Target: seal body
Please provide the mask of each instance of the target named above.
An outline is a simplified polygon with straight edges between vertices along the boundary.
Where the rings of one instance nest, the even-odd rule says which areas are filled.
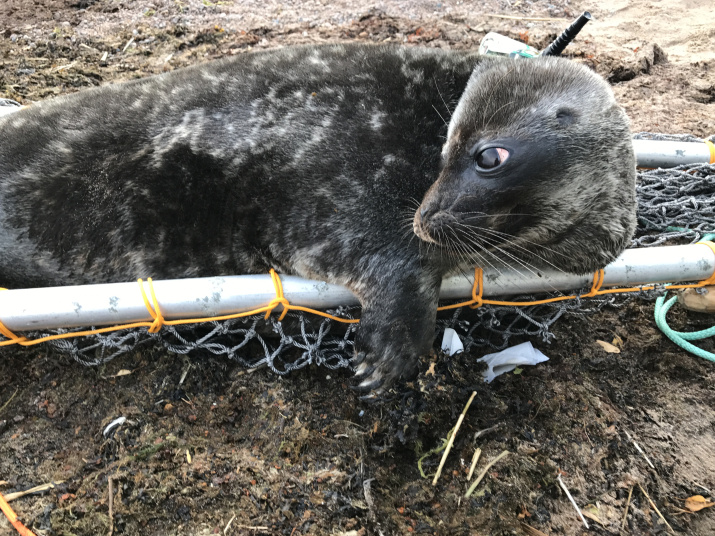
[[[478,264],[498,267],[508,264],[532,269],[548,265],[582,273],[600,268],[615,258],[627,244],[635,226],[635,161],[626,118],[605,82],[585,68],[563,59],[497,60],[459,51],[354,45],[289,48],[248,54],[153,77],[94,89],[36,104],[0,119],[0,280],[4,286],[24,287],[126,281],[137,277],[174,278],[280,271],[345,285],[354,291],[364,306],[356,343],[356,364],[364,388],[375,388],[412,369],[416,356],[428,350],[433,339],[439,285],[443,276]]]

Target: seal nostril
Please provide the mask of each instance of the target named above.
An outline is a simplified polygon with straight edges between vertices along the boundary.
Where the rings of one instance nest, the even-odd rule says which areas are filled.
[[[435,212],[435,208],[433,207],[424,207],[420,209],[420,216],[422,220],[428,219],[429,217],[433,216]]]

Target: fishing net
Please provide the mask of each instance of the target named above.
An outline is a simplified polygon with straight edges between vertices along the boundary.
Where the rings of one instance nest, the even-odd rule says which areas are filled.
[[[84,365],[99,365],[127,352],[150,346],[158,347],[177,354],[208,354],[228,358],[247,368],[266,366],[279,375],[313,364],[331,369],[348,368],[353,351],[356,326],[301,312],[289,312],[281,322],[272,317],[265,320],[263,315],[190,325],[164,326],[158,333],[149,333],[147,327],[47,342],[54,350],[68,355]],[[637,193],[638,205],[638,228],[631,247],[648,247],[657,245],[694,242],[715,231],[715,165],[703,164],[642,171],[638,175]],[[514,343],[514,338],[529,338],[549,342],[555,337],[550,327],[566,314],[589,315],[606,307],[619,307],[633,299],[654,299],[662,290],[657,289],[627,294],[613,294],[524,307],[485,305],[476,309],[463,308],[442,312],[438,317],[436,342],[446,327],[454,328],[462,339],[466,350],[479,349],[500,350]],[[695,137],[644,133],[634,136],[638,139],[662,139],[682,141],[703,141]],[[345,318],[359,317],[360,307],[341,307],[328,313]],[[74,331],[66,329],[24,333],[29,339]],[[516,296],[513,301],[534,301],[535,295]]]

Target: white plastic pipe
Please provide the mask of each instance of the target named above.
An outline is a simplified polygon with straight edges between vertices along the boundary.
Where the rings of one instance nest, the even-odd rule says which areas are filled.
[[[715,163],[715,146],[704,142],[691,142],[648,140],[632,140],[636,154],[638,167],[649,168],[669,168],[684,164]]]
[[[21,331],[120,324],[151,320],[137,282],[0,291],[0,319],[10,331]],[[249,311],[266,305],[276,296],[270,275],[235,276],[154,281],[154,287],[161,311],[166,319],[207,317]],[[705,245],[696,245],[658,247],[628,250],[606,268],[604,286],[634,286],[643,284],[705,280],[715,272],[715,253]],[[566,292],[592,285],[592,275],[581,276],[550,270],[535,273],[510,268],[497,271],[486,269],[484,275],[484,296],[502,296],[558,290]],[[320,309],[359,304],[357,298],[345,287],[291,276],[282,276],[284,295],[291,304]],[[470,297],[473,283],[473,276],[451,276],[442,282],[441,299],[466,299]],[[145,282],[145,289],[149,297],[149,289]]]

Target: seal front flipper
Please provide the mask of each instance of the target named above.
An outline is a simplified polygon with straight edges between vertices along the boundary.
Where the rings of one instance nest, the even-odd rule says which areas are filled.
[[[428,352],[434,340],[437,304],[441,277],[417,270],[412,267],[410,271],[397,271],[392,274],[384,274],[377,280],[361,282],[354,287],[363,305],[363,311],[355,342],[355,352],[356,378],[358,382],[358,390],[370,392],[377,396],[400,377],[410,378],[417,371],[417,359]],[[383,266],[389,266],[391,262],[385,261]]]

